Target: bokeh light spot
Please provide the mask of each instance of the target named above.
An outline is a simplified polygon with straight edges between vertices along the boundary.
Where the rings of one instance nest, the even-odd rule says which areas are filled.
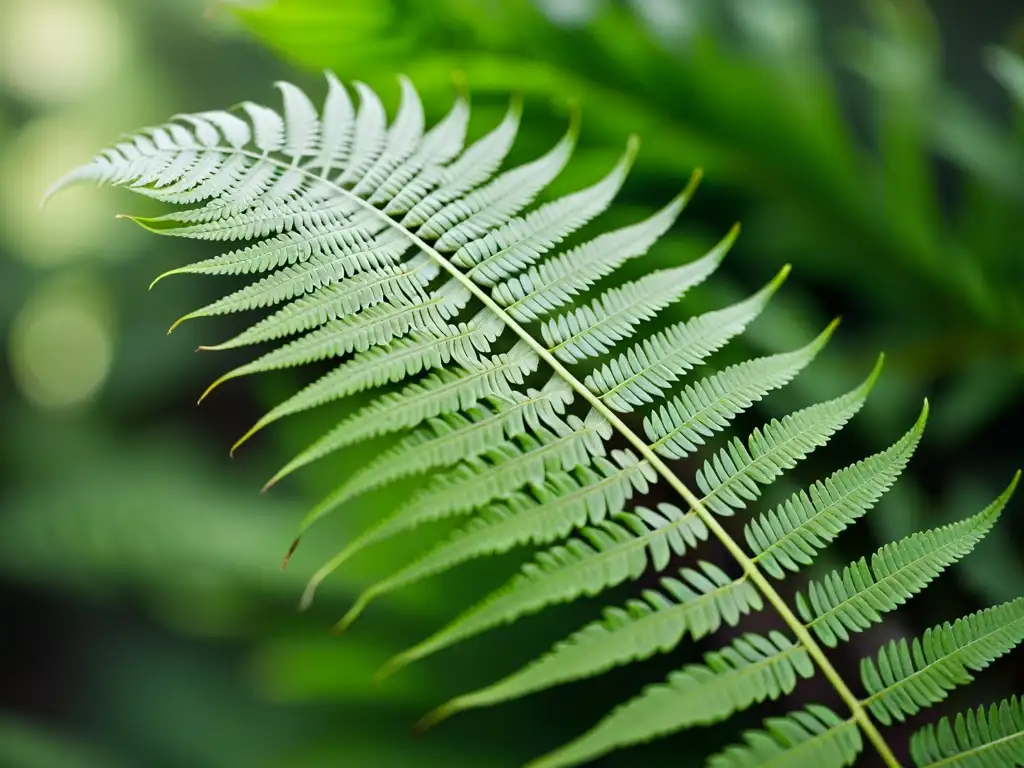
[[[124,58],[124,36],[120,19],[106,0],[8,0],[0,5],[0,75],[11,90],[26,98],[45,103],[63,103],[82,99],[108,85]]]
[[[20,390],[31,402],[44,409],[66,409],[90,401],[108,377],[113,359],[114,343],[108,318],[109,305],[93,284],[80,281],[62,281],[42,288],[29,300],[16,317],[11,329],[9,350],[12,373]]]
[[[45,190],[68,170],[88,160],[103,143],[103,138],[81,116],[77,119],[70,116],[38,120],[29,124],[17,135],[0,158],[0,231],[11,246],[14,255],[35,266],[57,266],[90,254],[106,257],[123,255],[130,245],[114,236],[115,199],[110,195],[97,194],[95,188],[85,186],[70,188],[51,200],[43,210],[38,205]],[[104,240],[114,243],[116,247],[103,247]]]

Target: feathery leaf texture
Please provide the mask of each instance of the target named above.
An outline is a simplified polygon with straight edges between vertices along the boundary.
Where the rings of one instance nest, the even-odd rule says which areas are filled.
[[[919,418],[911,430],[889,449],[836,472],[824,481],[817,482],[807,490],[796,493],[772,511],[764,513],[746,525],[743,533],[758,565],[775,578],[785,578],[786,571],[795,572],[812,563],[815,555],[850,525],[866,513],[891,486],[907,464],[922,436],[929,409],[927,400]]]
[[[766,719],[763,730],[751,730],[744,734],[745,745],[732,746],[708,759],[708,768],[763,768],[767,766],[798,768],[805,766],[815,766],[821,768],[839,768],[852,765],[864,747],[856,721],[842,719],[827,707],[813,704],[802,710],[780,717]]]
[[[929,724],[914,734],[911,740],[911,754],[918,768],[945,766],[952,768],[998,768],[1024,765],[1024,700],[1017,695],[987,709],[982,706],[957,715],[953,723],[945,717],[937,725]]]
[[[903,640],[890,642],[878,652],[877,662],[868,657],[861,662],[861,674],[872,713],[886,725],[893,720],[901,721],[927,707],[945,699],[950,690],[974,680],[971,672],[983,669],[1024,640],[1024,597],[978,612],[953,622],[931,628],[910,644]]]
[[[268,487],[302,466],[388,435],[396,441],[352,472],[300,523],[299,533],[356,498],[399,480],[429,475],[422,488],[351,541],[313,576],[301,602],[308,605],[318,584],[361,548],[432,521],[467,518],[449,537],[367,589],[339,625],[347,626],[373,598],[470,561],[525,545],[545,545],[510,581],[431,636],[391,660],[384,673],[545,608],[659,573],[661,581],[556,644],[549,653],[493,685],[457,697],[428,716],[425,725],[464,709],[494,704],[665,652],[768,607],[779,615],[789,632],[747,633],[620,706],[581,738],[534,763],[539,766],[575,765],[617,748],[726,718],[733,712],[792,691],[799,681],[820,671],[850,710],[846,719],[817,704],[775,719],[709,761],[715,767],[850,765],[867,742],[890,768],[899,764],[879,728],[933,703],[1024,639],[1024,604],[1017,600],[933,629],[919,641],[892,643],[861,667],[868,698],[859,700],[823,652],[893,610],[968,552],[995,523],[1017,481],[982,514],[907,538],[809,584],[791,609],[773,582],[799,570],[873,507],[900,475],[921,439],[928,411],[927,400],[916,425],[888,449],[847,467],[744,522],[742,546],[718,520],[745,513],[778,478],[831,439],[861,408],[882,366],[848,394],[769,420],[744,441],[727,433],[734,419],[807,368],[835,331],[835,321],[802,349],[749,359],[689,381],[694,370],[755,322],[789,274],[788,266],[746,300],[685,319],[661,317],[716,270],[739,235],[735,226],[702,258],[624,279],[615,272],[630,261],[640,268],[695,194],[701,171],[657,213],[610,231],[594,231],[625,181],[640,146],[635,136],[593,184],[556,198],[546,190],[572,159],[581,115],[573,108],[565,135],[546,154],[516,167],[504,168],[519,127],[523,104],[516,98],[498,124],[466,147],[470,107],[462,97],[431,127],[413,83],[400,76],[400,102],[391,121],[381,99],[363,82],[347,87],[329,72],[321,109],[295,85],[278,83],[283,110],[244,101],[237,110],[185,114],[130,135],[57,182],[47,196],[74,182],[110,183],[181,207],[163,216],[126,218],[157,234],[236,245],[222,253],[157,277],[191,274],[246,282],[177,321],[240,312],[258,315],[245,330],[209,351],[271,345],[227,372],[205,392],[238,377],[332,360],[334,367],[270,410],[232,448],[281,418],[364,392],[373,393],[278,471]],[[1015,699],[917,733],[912,750],[919,765],[1002,766],[1021,759],[1021,704]],[[711,537],[723,543],[739,572],[702,560],[686,565],[678,561]],[[700,462],[690,489],[670,463],[685,457]],[[656,484],[676,500],[643,503]],[[694,456],[723,431],[724,442],[704,456]],[[634,414],[638,433],[618,415]]]
[[[899,541],[885,545],[872,556],[870,566],[863,558],[808,585],[806,599],[801,591],[797,593],[796,603],[799,614],[825,645],[832,647],[881,620],[882,614],[893,610],[924,588],[947,567],[967,555],[994,525],[1002,507],[993,505],[975,516],[940,528],[913,534]]]
[[[596,758],[615,748],[652,739],[687,727],[714,723],[755,703],[779,697],[794,690],[799,680],[813,676],[815,667],[806,650],[779,632],[773,632],[766,636],[748,633],[724,648],[705,655],[703,664],[691,664],[670,675],[665,683],[649,686],[638,696],[614,710],[590,731],[562,748],[531,763],[532,768],[555,768],[559,766],[576,765]]]
[[[657,653],[671,651],[686,633],[696,640],[715,631],[724,623],[734,627],[744,615],[763,606],[760,593],[744,579],[731,579],[718,567],[703,561],[698,564],[699,570],[683,568],[677,578],[662,578],[660,590],[645,590],[641,599],[630,600],[624,608],[608,608],[603,619],[588,625],[557,645],[546,655],[520,671],[483,690],[460,696],[440,709],[435,719],[472,707],[488,706],[558,684],[598,674],[617,665],[647,658]]]

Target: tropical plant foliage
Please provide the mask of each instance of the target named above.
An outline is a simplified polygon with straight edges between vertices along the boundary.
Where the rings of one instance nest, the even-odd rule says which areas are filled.
[[[467,147],[468,102],[460,96],[443,119],[428,130],[417,92],[403,77],[401,102],[391,123],[377,94],[357,82],[358,108],[342,83],[328,73],[328,94],[321,110],[296,86],[280,82],[284,112],[244,101],[240,115],[218,110],[187,115],[125,139],[55,185],[84,181],[122,185],[162,201],[193,207],[136,222],[160,234],[245,244],[172,273],[253,276],[253,281],[185,318],[259,310],[262,319],[213,350],[272,343],[270,349],[220,379],[333,360],[334,368],[272,409],[239,442],[278,419],[360,393],[379,390],[276,473],[268,486],[301,467],[376,438],[399,434],[402,439],[355,472],[309,514],[300,533],[356,496],[406,476],[426,475],[420,491],[351,542],[313,578],[305,596],[357,551],[429,523],[460,520],[449,537],[367,590],[340,623],[348,626],[372,599],[474,559],[530,544],[540,548],[507,585],[392,661],[386,672],[524,615],[658,573],[660,584],[571,635],[534,663],[487,688],[458,697],[427,717],[428,724],[462,710],[494,704],[672,650],[686,637],[704,638],[758,610],[779,614],[786,631],[746,632],[621,705],[581,737],[535,762],[536,766],[571,765],[681,729],[706,725],[794,690],[801,680],[821,674],[842,698],[843,714],[817,704],[767,723],[709,761],[714,766],[851,765],[868,743],[889,766],[899,764],[882,728],[937,702],[1024,639],[1024,603],[1017,599],[927,631],[920,640],[891,642],[862,664],[861,694],[836,671],[827,653],[907,601],[969,552],[994,527],[1017,483],[973,516],[887,544],[871,556],[808,582],[790,605],[777,588],[872,508],[902,472],[922,437],[929,406],[893,445],[748,518],[740,538],[729,533],[729,518],[744,514],[770,486],[854,419],[880,375],[882,360],[846,393],[768,421],[743,438],[727,434],[737,417],[810,364],[835,331],[835,322],[798,349],[736,363],[699,377],[690,373],[757,319],[789,271],[738,303],[647,333],[659,313],[713,274],[738,236],[734,227],[703,257],[626,282],[614,275],[624,261],[643,258],[673,223],[695,191],[699,175],[660,211],[622,228],[574,237],[607,210],[626,177],[639,145],[631,137],[619,161],[596,184],[533,207],[569,160],[577,137],[578,115],[551,150],[531,162],[501,171],[516,135],[521,104],[514,102],[501,122]],[[921,731],[912,742],[918,763],[994,764],[997,755],[1019,756],[1020,706],[1014,701]],[[710,538],[723,544],[732,562],[678,561]],[[641,499],[658,483],[667,486],[677,502],[644,506]],[[699,456],[695,478],[684,484],[677,462]]]

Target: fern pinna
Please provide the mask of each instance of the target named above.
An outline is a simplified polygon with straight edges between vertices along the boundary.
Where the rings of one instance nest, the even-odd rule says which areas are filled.
[[[658,572],[661,586],[603,614],[518,673],[447,703],[426,717],[427,724],[469,708],[491,705],[672,650],[686,636],[700,639],[765,608],[781,615],[787,631],[742,635],[618,707],[578,739],[531,764],[537,766],[578,765],[614,749],[727,718],[736,711],[790,693],[801,680],[821,673],[844,700],[842,715],[818,704],[775,718],[707,762],[711,767],[851,765],[869,742],[888,766],[899,765],[883,728],[937,702],[1024,638],[1024,600],[1013,601],[931,629],[920,640],[891,642],[863,662],[859,692],[838,674],[826,653],[901,605],[973,548],[994,527],[1017,481],[986,509],[953,524],[917,533],[806,585],[791,608],[774,583],[801,569],[876,503],[908,463],[921,437],[929,407],[893,446],[833,474],[747,521],[741,542],[728,534],[720,520],[745,511],[773,481],[831,438],[859,411],[880,372],[881,362],[851,391],[730,439],[705,458],[690,487],[673,471],[672,462],[694,454],[756,401],[792,380],[828,342],[834,323],[801,348],[732,365],[690,382],[687,374],[754,321],[786,277],[787,269],[749,298],[640,337],[645,323],[714,273],[737,236],[735,228],[701,259],[626,282],[610,277],[625,261],[642,258],[672,225],[697,187],[699,172],[681,193],[648,218],[566,248],[560,243],[609,208],[638,150],[635,138],[605,177],[588,188],[530,208],[567,163],[575,145],[577,119],[550,151],[532,162],[499,172],[518,130],[519,102],[483,137],[464,148],[469,109],[464,97],[429,131],[416,90],[402,77],[400,105],[390,126],[378,95],[356,82],[357,104],[331,74],[322,111],[296,86],[280,82],[284,113],[246,101],[237,115],[220,110],[179,116],[164,126],[142,130],[66,176],[53,191],[78,180],[114,184],[168,202],[194,207],[137,222],[159,234],[248,244],[173,273],[264,276],[186,318],[262,309],[264,318],[215,350],[279,341],[279,345],[216,381],[334,358],[337,367],[275,407],[242,438],[286,416],[377,387],[388,390],[344,419],[280,470],[270,482],[360,441],[401,432],[405,436],[352,475],[308,515],[299,533],[352,498],[399,479],[430,473],[421,490],[348,545],[315,575],[303,599],[308,603],[317,584],[359,550],[433,520],[465,518],[452,536],[369,589],[341,622],[346,626],[372,599],[475,558],[533,544],[540,550],[505,586],[390,662],[384,673],[527,614]],[[1024,756],[1024,715],[1014,699],[921,729],[912,739],[912,758],[921,766],[1007,766]],[[730,552],[737,575],[700,559],[680,568],[679,558],[713,536]],[[680,503],[638,504],[657,483],[667,484]]]

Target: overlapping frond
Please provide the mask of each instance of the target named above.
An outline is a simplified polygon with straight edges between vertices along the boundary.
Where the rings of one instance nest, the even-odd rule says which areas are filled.
[[[739,234],[737,226],[699,259],[637,276],[613,280],[615,270],[653,250],[692,197],[701,175],[696,171],[682,192],[650,217],[564,245],[581,227],[596,227],[622,186],[639,148],[634,136],[608,172],[585,188],[551,199],[546,190],[572,159],[580,123],[574,108],[565,135],[540,157],[513,168],[503,167],[517,134],[523,105],[515,99],[499,123],[466,148],[469,105],[461,96],[433,127],[410,80],[400,77],[401,100],[392,120],[374,90],[358,82],[350,90],[329,73],[322,109],[293,84],[281,83],[282,111],[246,101],[234,112],[216,110],[184,115],[127,137],[57,183],[51,191],[82,181],[119,185],[183,209],[134,222],[156,233],[236,246],[168,273],[249,281],[179,320],[243,312],[261,315],[247,328],[209,351],[270,345],[214,382],[331,360],[334,367],[271,409],[236,444],[281,418],[360,393],[375,391],[275,474],[268,486],[307,464],[386,435],[397,440],[354,471],[306,516],[298,533],[358,496],[404,478],[431,473],[421,488],[347,545],[313,577],[302,601],[347,558],[372,543],[447,517],[468,518],[450,537],[367,589],[341,623],[345,626],[375,597],[475,559],[529,544],[547,545],[502,588],[390,662],[387,672],[522,616],[673,568],[677,574],[588,624],[521,671],[441,707],[431,719],[539,691],[672,649],[685,637],[702,638],[768,605],[780,615],[789,633],[745,634],[613,711],[589,733],[534,765],[569,765],[686,727],[715,722],[757,702],[782,696],[819,668],[850,710],[847,720],[816,704],[777,719],[711,760],[712,767],[850,765],[867,740],[891,768],[897,761],[872,719],[887,725],[937,701],[1024,638],[1024,604],[1016,601],[934,629],[912,644],[892,643],[862,669],[869,697],[859,702],[823,652],[891,611],[962,556],[992,527],[1014,486],[976,517],[906,538],[809,585],[792,610],[770,581],[799,570],[872,507],[898,477],[921,439],[927,413],[891,448],[837,472],[748,521],[743,531],[750,556],[718,521],[747,510],[774,481],[832,438],[860,410],[881,368],[848,394],[769,420],[744,441],[731,435],[699,461],[692,488],[669,462],[693,457],[741,413],[794,378],[825,347],[835,322],[802,349],[746,360],[688,382],[689,374],[755,321],[788,275],[788,267],[744,301],[682,320],[665,311],[715,272]],[[1020,757],[1021,705],[1015,700],[918,733],[913,751],[918,764],[985,766]],[[702,560],[691,568],[676,562],[712,536],[725,544],[738,573]],[[658,484],[679,501],[644,504],[643,497]],[[576,298],[605,279],[598,296],[579,307]]]

